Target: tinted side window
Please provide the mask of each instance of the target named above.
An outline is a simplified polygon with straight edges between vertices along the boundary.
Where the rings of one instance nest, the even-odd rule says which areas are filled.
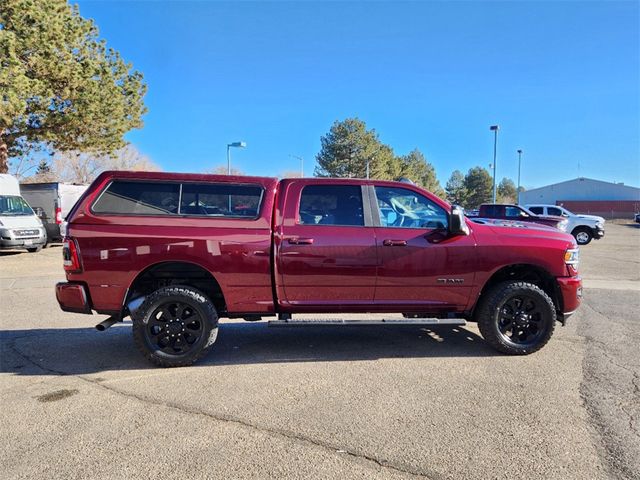
[[[309,225],[331,225],[354,226],[364,226],[363,205],[361,187],[356,185],[310,185],[303,188],[300,200],[299,211],[300,224]]]
[[[382,227],[393,227],[439,229],[447,228],[448,222],[447,214],[444,209],[427,198],[411,190],[394,187],[375,187],[376,196],[380,215],[380,219]]]
[[[260,206],[263,192],[261,187],[254,185],[220,184],[183,184],[182,197],[180,213],[186,215],[200,215],[222,217],[236,217],[257,218]]]
[[[502,215],[501,209],[499,206],[493,205],[489,205],[483,208],[484,212],[484,216],[485,215],[489,217],[497,217]]]
[[[533,213],[537,215],[542,215],[543,213],[543,207],[530,207],[529,210]]]
[[[562,216],[563,212],[558,208],[552,207],[548,207],[547,210],[548,214],[551,215],[558,216]]]
[[[141,182],[135,182],[114,180],[93,205],[92,210],[97,213],[124,214],[155,215],[178,214],[179,184],[175,183]]]
[[[505,216],[509,218],[526,217],[527,215],[525,212],[520,209],[516,207],[507,206],[506,208],[505,206]]]

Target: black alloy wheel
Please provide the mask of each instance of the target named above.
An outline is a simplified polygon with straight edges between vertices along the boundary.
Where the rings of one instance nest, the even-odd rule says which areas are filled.
[[[176,301],[171,301],[161,305],[152,312],[145,329],[145,333],[149,342],[156,346],[159,350],[172,355],[188,352],[203,334],[204,330],[204,321],[196,309],[187,303]]]
[[[523,295],[515,295],[507,299],[503,304],[498,315],[498,330],[505,340],[516,345],[529,346],[534,345],[545,331],[545,320],[543,311],[537,303],[537,299],[529,295],[521,294]]]

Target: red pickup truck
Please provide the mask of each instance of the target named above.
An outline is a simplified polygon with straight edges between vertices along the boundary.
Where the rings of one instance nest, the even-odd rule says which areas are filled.
[[[568,220],[561,216],[545,215],[537,215],[522,206],[510,204],[482,204],[479,208],[477,215],[467,215],[472,218],[487,219],[495,219],[507,221],[512,221],[534,223],[556,228],[564,232],[567,230]]]
[[[56,285],[57,300],[64,311],[111,315],[96,327],[102,330],[130,315],[135,343],[147,358],[161,367],[193,364],[214,346],[220,317],[254,319],[272,316],[275,326],[318,323],[291,316],[312,313],[396,313],[404,316],[394,321],[364,318],[361,323],[459,324],[476,321],[485,340],[500,352],[525,355],[541,349],[551,337],[557,320],[562,322],[579,307],[582,290],[577,268],[580,253],[572,236],[556,230],[475,224],[464,217],[462,210],[411,184],[353,179],[288,179],[151,172],[104,172],[93,183],[69,214],[63,253],[67,281]],[[331,320],[348,326],[359,321]]]

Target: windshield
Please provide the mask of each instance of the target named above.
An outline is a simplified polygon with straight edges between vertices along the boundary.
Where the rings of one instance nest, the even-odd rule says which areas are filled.
[[[10,196],[0,195],[0,216],[19,216],[21,215],[26,216],[35,215],[32,209],[22,197],[18,196]]]

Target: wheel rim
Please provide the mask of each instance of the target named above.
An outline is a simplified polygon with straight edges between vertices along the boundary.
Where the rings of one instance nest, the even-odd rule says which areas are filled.
[[[577,242],[582,244],[588,242],[589,238],[589,234],[585,232],[579,232],[576,236],[576,238]]]
[[[151,314],[145,329],[145,334],[148,341],[155,349],[170,355],[180,355],[188,353],[198,341],[203,334],[204,326],[203,319],[198,310],[188,303],[176,301],[171,301],[158,306]]]
[[[534,297],[527,295],[517,295],[509,298],[502,306],[499,311],[498,318],[498,330],[500,334],[506,341],[519,346],[525,346],[534,345],[544,334],[547,322],[545,317],[545,313],[538,301]]]

